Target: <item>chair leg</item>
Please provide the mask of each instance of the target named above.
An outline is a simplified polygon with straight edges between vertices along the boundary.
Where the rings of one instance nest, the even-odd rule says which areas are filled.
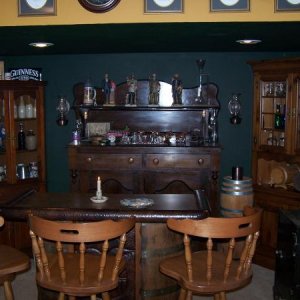
[[[108,292],[103,292],[102,295],[102,300],[110,300],[110,297]]]
[[[5,299],[8,300],[14,300],[13,290],[12,289],[11,282],[9,281],[4,281],[4,289]]]
[[[90,296],[90,300],[96,300],[96,294]]]
[[[60,292],[58,298],[58,300],[64,300],[65,299],[64,294],[65,293]]]
[[[217,294],[214,294],[214,300],[226,300],[226,293],[225,292],[221,292]]]
[[[187,295],[186,300],[192,300],[192,292],[188,290],[187,293]]]
[[[179,298],[177,299],[182,300],[186,300],[186,293],[187,291],[185,289],[181,288],[180,291]]]

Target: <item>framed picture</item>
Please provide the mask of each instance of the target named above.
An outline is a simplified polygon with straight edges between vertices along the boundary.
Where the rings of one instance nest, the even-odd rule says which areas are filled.
[[[275,11],[300,11],[300,0],[275,0]]]
[[[213,12],[217,12],[236,11],[249,11],[250,9],[250,3],[249,5],[250,0],[210,0],[210,10]]]
[[[183,11],[183,0],[143,0],[145,1],[144,8],[145,13],[182,13]]]
[[[56,15],[56,0],[18,0],[18,15],[21,16],[46,15]]]

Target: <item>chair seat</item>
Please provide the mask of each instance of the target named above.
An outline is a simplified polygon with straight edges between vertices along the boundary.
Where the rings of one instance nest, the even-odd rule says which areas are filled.
[[[6,276],[15,273],[27,270],[30,266],[30,262],[29,257],[20,251],[14,248],[4,245],[0,245],[0,277]]]
[[[62,280],[60,270],[58,266],[58,262],[57,255],[48,255],[49,268],[51,276],[51,280],[48,280],[38,272],[36,278],[38,284],[43,287],[51,290],[55,290],[73,296],[87,296],[92,294],[96,294],[116,288],[118,284],[118,277],[114,280],[112,280],[112,273],[115,262],[115,256],[107,256],[106,265],[104,271],[103,279],[99,282],[97,278],[98,274],[98,268],[95,267],[99,264],[99,255],[95,254],[85,254],[85,269],[84,282],[80,284],[79,268],[78,264],[79,260],[79,254],[71,254],[65,253],[64,258],[65,270],[67,275],[64,283]],[[120,266],[119,274],[125,267],[125,262],[122,258]]]
[[[236,271],[239,264],[239,260],[235,261],[233,260],[231,264],[231,270],[225,283],[224,280],[224,269],[219,267],[224,264],[224,254],[217,251],[213,251],[213,257],[212,276],[213,280],[209,285],[206,276],[206,265],[207,251],[200,251],[198,252],[194,252],[192,256],[193,281],[189,281],[187,276],[185,256],[181,255],[163,260],[160,264],[160,270],[165,274],[177,280],[181,286],[196,293],[205,293],[209,294],[219,292],[235,290],[249,284],[252,278],[252,271],[250,268],[246,275],[244,272],[239,279],[236,279]]]

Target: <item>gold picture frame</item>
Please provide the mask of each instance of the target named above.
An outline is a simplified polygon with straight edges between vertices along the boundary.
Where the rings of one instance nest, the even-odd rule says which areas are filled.
[[[147,13],[183,13],[183,0],[144,0],[144,12]]]
[[[0,61],[0,80],[2,80],[6,77],[5,76],[4,69],[5,71],[4,66],[4,61]]]
[[[39,1],[35,0],[18,0],[18,16],[22,17],[23,16],[35,16],[33,15],[42,16],[47,16],[56,15],[56,0],[41,0]]]
[[[240,11],[250,11],[250,0],[210,0],[210,11],[213,12],[221,12]]]
[[[300,1],[298,0],[275,0],[275,12],[279,12],[296,11],[300,11]]]

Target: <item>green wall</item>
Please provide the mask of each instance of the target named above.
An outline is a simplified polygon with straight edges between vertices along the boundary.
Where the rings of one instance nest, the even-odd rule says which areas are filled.
[[[209,73],[210,80],[219,86],[218,98],[221,105],[219,116],[219,140],[222,146],[221,169],[221,177],[231,174],[231,166],[240,165],[244,167],[244,175],[251,176],[251,139],[252,117],[252,71],[246,61],[280,57],[299,56],[300,53],[242,53],[141,53],[119,54],[77,55],[68,55],[5,57],[1,58],[5,63],[5,68],[16,67],[42,67],[43,79],[48,82],[46,90],[46,134],[47,176],[48,190],[54,192],[67,191],[69,187],[69,175],[67,167],[67,153],[66,146],[71,140],[71,135],[74,124],[74,114],[72,110],[69,115],[69,124],[65,127],[56,126],[56,112],[55,107],[59,95],[65,95],[71,104],[74,100],[72,90],[74,83],[83,82],[88,78],[92,79],[94,85],[99,86],[105,72],[109,72],[110,78],[119,83],[125,81],[127,75],[133,72],[137,79],[146,79],[152,73],[156,73],[159,80],[170,82],[173,73],[179,73],[183,81],[184,87],[193,87],[198,85],[198,71],[195,61],[199,58],[206,59],[205,72]],[[241,92],[242,114],[242,124],[235,126],[230,124],[227,106],[228,101],[234,92]]]

